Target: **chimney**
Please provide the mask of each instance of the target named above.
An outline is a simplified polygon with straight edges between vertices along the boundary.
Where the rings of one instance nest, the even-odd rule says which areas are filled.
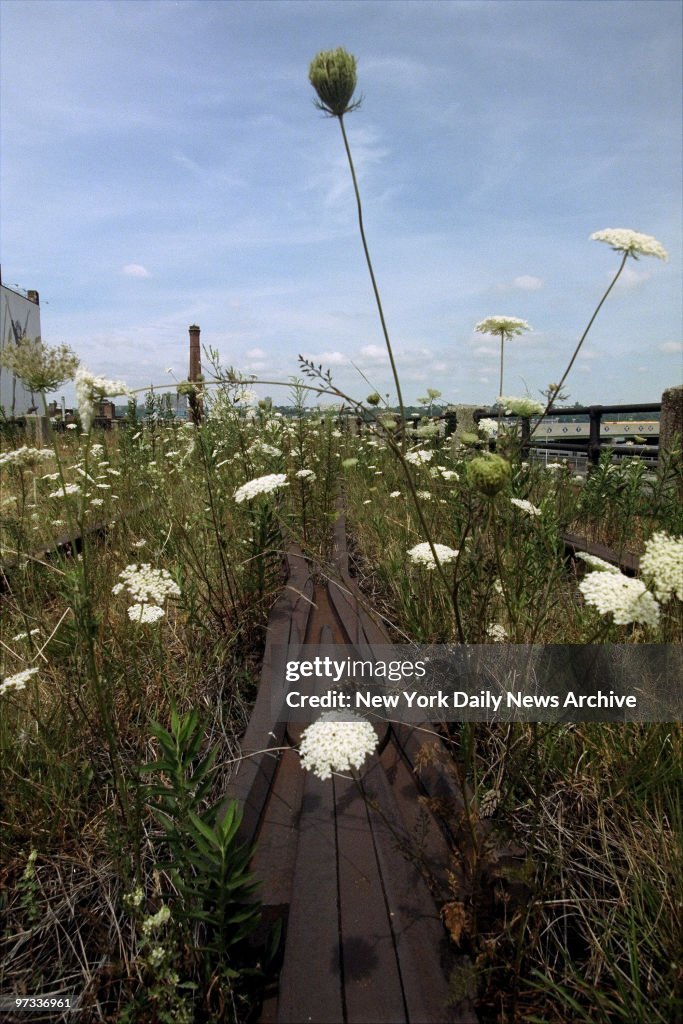
[[[201,374],[200,332],[200,327],[196,325],[189,326],[190,348],[190,356],[188,381],[198,381]]]

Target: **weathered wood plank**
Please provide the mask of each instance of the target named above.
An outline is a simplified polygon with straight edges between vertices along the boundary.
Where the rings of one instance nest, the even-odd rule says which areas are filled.
[[[334,795],[332,786],[311,774],[306,774],[301,811],[296,868],[294,876],[283,964],[281,971],[277,1021],[281,1024],[302,1024],[309,1021],[315,1024],[342,1024],[345,1019],[343,997],[341,953],[340,949]]]
[[[341,938],[346,1018],[349,1024],[401,1024],[406,1021],[405,1007],[392,930],[366,805],[355,781],[334,777],[336,810]]]

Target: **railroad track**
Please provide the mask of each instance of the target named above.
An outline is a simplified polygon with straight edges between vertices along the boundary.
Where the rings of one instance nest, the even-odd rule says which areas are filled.
[[[301,724],[275,721],[271,701],[275,646],[286,644],[288,658],[296,658],[303,644],[342,644],[364,656],[375,646],[391,643],[380,622],[366,610],[360,594],[349,574],[343,520],[335,528],[337,579],[315,584],[300,550],[289,550],[289,580],[270,616],[260,687],[254,711],[242,743],[244,758],[225,798],[239,800],[244,810],[241,839],[257,843],[252,867],[260,882],[265,919],[281,919],[284,926],[283,960],[277,987],[264,1001],[260,1024],[296,1024],[307,1021],[323,1024],[438,1022],[476,1024],[473,1004],[466,998],[454,1004],[449,995],[449,972],[454,968],[468,968],[468,958],[455,956],[439,912],[438,902],[424,878],[418,859],[406,856],[406,850],[415,849],[415,833],[422,832],[421,856],[442,884],[441,901],[446,898],[446,872],[453,867],[451,842],[423,799],[426,786],[415,770],[421,747],[439,738],[429,727],[378,725],[378,752],[362,766],[359,783],[337,776],[325,782],[300,767],[296,746],[301,736]],[[453,786],[439,795],[458,801]],[[432,771],[435,788],[445,781]]]

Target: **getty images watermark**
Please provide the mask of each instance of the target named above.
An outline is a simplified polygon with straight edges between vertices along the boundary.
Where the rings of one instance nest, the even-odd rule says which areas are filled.
[[[442,721],[533,721],[544,722],[601,721],[675,721],[683,719],[683,648],[677,645],[490,645],[352,647],[340,645],[273,646],[272,701],[273,715],[280,721],[311,722],[327,709],[405,722]]]

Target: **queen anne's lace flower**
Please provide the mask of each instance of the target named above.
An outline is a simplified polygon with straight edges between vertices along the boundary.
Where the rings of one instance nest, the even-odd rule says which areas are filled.
[[[528,515],[536,517],[541,515],[541,510],[525,499],[511,498],[510,500],[513,505],[517,507]]]
[[[314,482],[316,478],[316,475],[314,471],[310,469],[302,469],[297,471],[295,475],[299,480],[310,482]]]
[[[302,766],[324,780],[330,778],[332,772],[346,771],[352,768],[359,769],[367,756],[373,753],[377,746],[378,738],[374,729],[369,722],[349,713],[333,711],[324,714],[315,722],[306,728],[302,735],[299,752]]]
[[[478,420],[478,427],[487,437],[491,438],[496,436],[498,432],[498,425],[497,421],[491,418],[484,417]]]
[[[645,545],[645,552],[640,560],[640,572],[650,582],[652,590],[659,601],[666,602],[674,595],[683,602],[683,537],[673,537],[663,532],[657,532]]]
[[[37,449],[27,446],[23,446],[0,454],[0,467],[5,466],[15,466],[28,468],[37,465],[40,461],[54,457],[54,451],[50,449]]]
[[[85,432],[90,429],[94,415],[94,407],[95,399],[127,394],[129,390],[123,382],[110,380],[93,374],[81,366],[76,373],[75,380],[76,396],[82,425]]]
[[[628,229],[620,228],[609,228],[594,233],[590,236],[590,240],[597,240],[607,243],[616,251],[626,252],[635,258],[639,255],[652,256],[665,261],[668,259],[668,253],[657,239],[651,236]]]
[[[424,567],[430,570],[436,569],[436,564],[432,551],[428,542],[423,542],[408,550],[407,554],[413,563]],[[459,551],[442,544],[433,544],[434,549],[441,565],[445,565],[455,561],[459,554]]]
[[[528,397],[506,397],[500,396],[496,404],[503,406],[507,414],[512,414],[524,417],[539,415],[544,411],[544,406],[540,403]]]
[[[128,615],[131,621],[146,624],[154,623],[165,615],[164,609],[155,604],[147,604],[135,603],[128,608]]]
[[[655,628],[659,621],[659,606],[653,596],[647,589],[642,580],[630,578],[619,572],[596,571],[590,573],[579,583],[579,587],[587,603],[593,606],[603,615],[612,614],[616,625],[625,625],[632,622],[638,622]]]
[[[621,573],[617,567],[597,556],[586,552],[576,552],[576,557],[582,560],[594,570],[615,573]]]
[[[180,596],[180,589],[166,569],[153,569],[149,563],[138,565],[134,563],[125,568],[119,575],[121,582],[112,587],[112,593],[118,594],[125,588],[134,601],[141,603],[155,603],[161,606],[169,596]]]
[[[501,624],[495,623],[489,625],[486,631],[487,638],[495,643],[505,641],[508,635],[505,629]]]
[[[0,695],[12,689],[20,690],[25,688],[27,681],[38,672],[38,668],[28,668],[10,677],[6,677],[0,685]]]
[[[235,503],[241,503],[245,501],[249,501],[261,494],[267,494],[285,486],[289,486],[286,479],[286,474],[268,474],[252,480],[242,485],[235,492],[234,497]]]
[[[504,334],[508,337],[518,336],[531,329],[527,321],[513,317],[497,316],[492,316],[482,321],[475,325],[475,331],[479,333],[498,335]]]
[[[424,465],[431,461],[431,460],[435,452],[421,449],[409,452],[407,452],[405,456],[406,461],[414,465]]]

